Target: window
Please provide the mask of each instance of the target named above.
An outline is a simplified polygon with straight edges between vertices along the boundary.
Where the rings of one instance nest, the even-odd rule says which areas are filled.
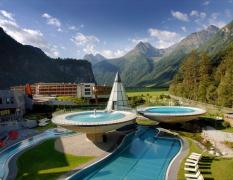
[[[6,104],[10,104],[11,100],[10,97],[7,97],[6,100]]]
[[[2,97],[0,97],[0,104],[4,103],[2,101]]]
[[[14,97],[11,97],[10,100],[11,104],[14,104]]]
[[[91,95],[90,91],[86,91],[85,94],[86,95]]]

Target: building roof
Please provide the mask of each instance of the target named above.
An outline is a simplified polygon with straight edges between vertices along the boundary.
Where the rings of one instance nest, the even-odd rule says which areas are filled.
[[[126,95],[125,90],[121,81],[121,79],[119,73],[117,73],[115,79],[110,96],[107,106],[106,110],[108,111],[117,110],[125,110],[129,109],[128,99]]]

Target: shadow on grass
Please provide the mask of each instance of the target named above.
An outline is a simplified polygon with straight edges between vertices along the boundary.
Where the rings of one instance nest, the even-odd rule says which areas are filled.
[[[208,180],[214,180],[213,176],[211,172],[211,163],[213,162],[214,158],[203,156],[200,161],[199,163],[199,167],[201,172],[203,175],[205,180],[207,179]]]
[[[73,169],[79,165],[83,164],[87,162],[93,158],[94,157],[89,157],[85,156],[79,157],[62,153],[55,150],[54,147],[55,139],[51,139],[53,140],[48,140],[37,146],[32,148],[25,152],[18,158],[17,162],[18,172],[16,180],[17,179],[21,179],[25,180],[26,179],[30,180],[35,179],[55,179],[59,176]],[[60,140],[59,138],[58,141]]]

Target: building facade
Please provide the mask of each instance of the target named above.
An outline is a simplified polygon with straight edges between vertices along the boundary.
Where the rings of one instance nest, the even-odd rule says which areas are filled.
[[[16,91],[8,90],[0,90],[0,122],[2,122],[12,120],[16,120],[22,118],[23,114],[25,113],[27,108],[31,108],[32,104],[31,104],[32,102],[24,93]]]
[[[93,83],[79,83],[81,84],[73,83],[37,83],[30,85],[32,94],[34,96],[54,96],[52,97],[61,96],[75,96],[75,97],[92,99],[99,98],[108,98],[111,91],[111,87],[103,86],[98,86]],[[25,92],[25,85],[18,85],[20,86],[15,86],[11,87],[11,91],[12,90],[20,92]]]

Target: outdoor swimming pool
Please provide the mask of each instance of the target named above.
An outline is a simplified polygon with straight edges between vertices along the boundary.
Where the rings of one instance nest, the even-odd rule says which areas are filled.
[[[77,122],[103,122],[115,120],[120,119],[125,117],[126,116],[122,113],[118,112],[108,112],[100,111],[94,112],[95,111],[91,112],[85,112],[79,113],[72,115],[67,116],[66,119],[69,120]]]
[[[8,164],[11,158],[18,153],[23,150],[27,148],[37,144],[42,141],[47,139],[59,137],[59,136],[64,135],[70,134],[70,132],[68,131],[58,131],[54,129],[50,129],[52,130],[48,130],[38,135],[34,136],[33,137],[19,142],[1,151],[0,152],[0,179],[6,179],[7,176],[9,172]]]
[[[176,114],[191,113],[195,111],[194,109],[186,107],[175,107],[169,106],[166,106],[162,107],[155,107],[149,108],[144,111],[148,112],[153,113],[170,114]]]
[[[139,114],[140,114],[145,117],[158,122],[167,123],[177,123],[189,121],[195,119],[197,119],[202,115],[206,113],[206,110],[195,107],[177,106],[154,106],[152,107],[145,107],[137,110]]]
[[[180,141],[176,138],[170,138],[156,137],[157,132],[153,129],[144,127],[139,127],[138,131],[134,134],[127,137],[119,148],[111,155],[105,159],[87,168],[76,174],[70,178],[71,180],[84,179],[114,180],[121,179],[125,179],[140,180],[144,179],[163,180],[165,179],[168,166],[171,161],[174,157],[179,151],[181,147]]]

